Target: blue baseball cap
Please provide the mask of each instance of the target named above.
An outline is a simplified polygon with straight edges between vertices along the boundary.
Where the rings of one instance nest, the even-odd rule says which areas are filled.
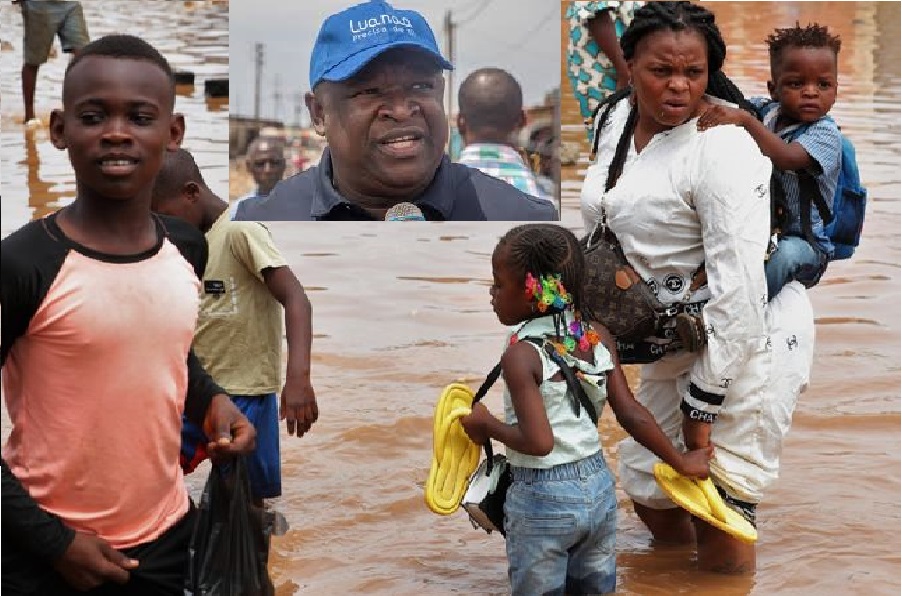
[[[310,68],[310,89],[323,80],[337,82],[350,78],[383,52],[396,47],[412,47],[421,49],[433,56],[443,69],[452,70],[453,66],[442,56],[437,46],[433,32],[424,18],[417,11],[396,9],[386,2],[375,0],[356,5],[328,17],[321,27],[311,55]]]

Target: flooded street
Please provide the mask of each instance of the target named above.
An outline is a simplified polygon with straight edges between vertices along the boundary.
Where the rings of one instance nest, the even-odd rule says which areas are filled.
[[[485,595],[510,593],[503,538],[473,529],[463,511],[444,518],[427,510],[422,494],[431,458],[433,410],[444,385],[461,380],[475,389],[500,356],[505,332],[489,307],[490,254],[507,223],[271,223],[268,227],[312,300],[314,317],[313,376],[321,417],[304,438],[289,437],[282,429],[283,496],[274,503],[291,525],[286,535],[272,539],[271,572],[279,595],[382,594],[396,596]],[[761,3],[710,2],[729,48],[725,70],[748,95],[764,94],[769,68],[763,40],[774,26],[817,20],[842,36],[839,99],[832,113],[856,146],[863,180],[870,196],[862,243],[852,260],[834,263],[819,286],[811,291],[818,333],[811,387],[801,396],[784,452],[780,478],[759,508],[758,572],[752,577],[727,577],[693,571],[691,549],[655,547],[619,487],[618,594],[635,596],[685,594],[708,596],[858,594],[896,596],[900,591],[900,10],[899,2]],[[144,1],[137,16],[130,1],[84,0],[85,14],[92,38],[120,29],[143,35],[163,51],[177,69],[197,72],[199,86],[179,92],[176,106],[189,123],[185,146],[194,153],[209,185],[220,197],[228,197],[227,104],[211,104],[204,99],[202,78],[226,76],[228,67],[227,4]],[[0,91],[3,97],[0,142],[2,235],[73,200],[74,182],[66,154],[51,147],[44,128],[30,135],[21,126],[21,26],[18,11],[5,2],[0,9],[0,37],[14,46],[0,55]],[[567,81],[562,79],[563,141],[582,144],[578,163],[562,171],[563,223],[580,233],[579,188],[589,160],[585,137]],[[67,59],[61,55],[40,69],[37,97],[37,114],[43,121],[59,101],[58,88]],[[601,438],[608,463],[616,470],[616,443],[624,436],[607,408],[601,420]],[[484,402],[497,416],[502,414],[500,382]],[[206,478],[198,471],[187,479],[195,496]],[[10,432],[4,411],[3,438]]]
[[[194,85],[177,85],[175,110],[184,114],[186,122],[185,148],[192,152],[209,186],[223,197],[228,195],[228,99],[205,98],[205,80],[228,79],[228,4],[223,2],[195,1],[144,0],[138,3],[115,0],[87,0],[82,2],[85,19],[91,39],[114,33],[127,33],[143,37],[165,56],[174,70],[195,73]],[[6,48],[0,54],[0,195],[2,199],[2,236],[6,235],[31,219],[42,217],[72,201],[75,195],[74,177],[66,152],[52,147],[47,128],[51,110],[61,108],[61,83],[70,55],[62,53],[57,39],[51,58],[39,68],[35,99],[36,116],[43,122],[39,129],[26,129],[22,124],[24,112],[21,93],[22,31],[20,8],[4,1],[0,7],[0,36]]]
[[[286,487],[281,505],[293,529],[273,542],[273,572],[284,593],[425,595],[509,593],[503,539],[472,529],[463,512],[445,518],[431,513],[423,503],[422,485],[428,473],[432,415],[441,387],[460,378],[476,388],[500,355],[503,331],[489,307],[490,253],[508,224],[343,225],[323,222],[315,224],[270,224],[277,241],[310,294],[314,307],[314,381],[321,407],[321,419],[308,437],[284,442]],[[819,19],[842,35],[840,99],[833,113],[854,142],[870,198],[864,241],[852,261],[836,263],[812,294],[817,316],[818,343],[811,387],[801,398],[785,448],[781,476],[759,508],[758,572],[751,578],[726,577],[693,571],[689,549],[654,547],[621,490],[618,594],[639,596],[681,594],[720,596],[835,593],[891,595],[899,593],[900,453],[900,284],[899,5],[895,3],[832,3],[828,5],[712,3],[730,46],[726,69],[747,94],[764,92],[768,61],[761,42],[776,24]],[[564,172],[564,223],[575,230],[581,226],[578,193],[588,154],[584,146],[580,164]],[[614,465],[617,441],[624,436],[607,410],[601,424],[605,456]],[[564,86],[566,141],[583,139],[568,88]],[[494,390],[486,403],[500,416],[500,391]]]

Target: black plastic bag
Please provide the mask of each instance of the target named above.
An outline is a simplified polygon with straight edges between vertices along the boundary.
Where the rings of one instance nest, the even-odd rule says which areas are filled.
[[[212,467],[201,498],[190,546],[190,564],[186,589],[194,596],[273,596],[274,588],[267,571],[269,537],[262,508],[255,506],[251,499],[248,477],[244,457],[238,457],[234,461]]]

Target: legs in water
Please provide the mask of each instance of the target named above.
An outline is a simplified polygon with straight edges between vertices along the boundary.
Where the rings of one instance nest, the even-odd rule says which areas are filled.
[[[656,541],[671,544],[697,544],[698,558],[698,566],[700,570],[731,574],[752,573],[756,566],[756,553],[754,545],[740,542],[727,534],[692,516],[681,508],[661,509],[653,509],[635,502],[632,502],[636,513],[649,530]]]

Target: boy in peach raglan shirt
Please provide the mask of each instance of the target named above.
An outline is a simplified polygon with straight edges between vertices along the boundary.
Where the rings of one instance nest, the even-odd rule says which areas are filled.
[[[63,111],[53,111],[49,130],[55,147],[67,150],[76,176],[76,200],[51,216],[27,224],[3,240],[0,255],[0,311],[2,315],[2,366],[5,400],[14,429],[2,451],[2,593],[67,595],[98,587],[106,595],[182,594],[194,511],[178,464],[182,412],[218,439],[208,447],[222,455],[245,453],[254,447],[254,429],[190,351],[198,309],[198,290],[208,251],[202,234],[185,223],[150,213],[151,189],[165,152],[177,149],[184,132],[184,120],[173,112],[175,99],[173,74],[163,55],[139,38],[115,34],[89,43],[68,67],[63,84]]]

